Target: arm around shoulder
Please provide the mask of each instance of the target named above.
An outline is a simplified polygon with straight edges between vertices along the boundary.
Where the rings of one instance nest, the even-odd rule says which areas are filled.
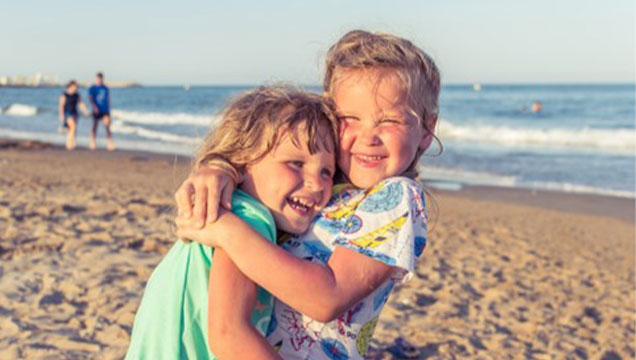
[[[337,249],[326,266],[295,257],[264,238],[252,228],[231,213],[224,213],[212,227],[216,229],[217,233],[226,234],[233,233],[232,238],[219,243],[241,271],[276,297],[298,311],[318,321],[327,322],[336,318],[343,311],[370,293],[393,273],[393,267],[347,249]]]
[[[216,245],[223,248],[242,272],[282,301],[305,315],[322,322],[333,320],[344,310],[352,306],[372,292],[396,272],[409,272],[413,270],[415,245],[418,236],[425,235],[425,222],[420,218],[424,216],[417,208],[417,183],[405,178],[395,178],[378,187],[375,196],[371,194],[360,206],[368,209],[366,217],[372,216],[366,223],[371,227],[363,229],[362,236],[352,234],[341,239],[326,266],[295,257],[266,240],[256,231],[231,213],[224,213],[217,222],[206,229],[217,234],[225,234]]]

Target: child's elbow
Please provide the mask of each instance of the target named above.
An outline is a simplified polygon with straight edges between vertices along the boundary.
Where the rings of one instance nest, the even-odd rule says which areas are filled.
[[[322,323],[328,323],[338,318],[339,314],[335,313],[336,312],[321,311],[312,316],[310,316],[311,318],[318,321]]]
[[[340,304],[329,302],[331,303],[326,303],[312,311],[312,314],[305,314],[309,317],[322,323],[327,323],[335,320],[347,309]]]

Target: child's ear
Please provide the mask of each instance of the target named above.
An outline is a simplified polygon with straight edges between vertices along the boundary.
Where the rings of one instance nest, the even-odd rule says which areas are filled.
[[[425,120],[427,125],[425,128],[425,133],[420,143],[419,147],[423,152],[430,146],[434,138],[434,133],[438,118],[437,115],[431,115]]]
[[[420,141],[419,149],[423,151],[425,151],[431,144],[433,139],[433,135],[432,134],[427,132],[423,137],[421,143]]]

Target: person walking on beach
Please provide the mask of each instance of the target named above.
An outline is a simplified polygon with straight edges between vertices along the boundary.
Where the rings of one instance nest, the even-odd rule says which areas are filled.
[[[88,111],[81,99],[80,95],[77,91],[78,86],[76,80],[71,80],[66,86],[65,91],[59,96],[59,111],[60,127],[65,128],[67,132],[66,147],[69,150],[73,150],[76,145],[76,133],[79,116],[77,107],[80,106],[84,114],[88,117]]]
[[[92,108],[93,124],[91,132],[90,149],[93,150],[96,148],[96,137],[99,121],[103,119],[104,125],[106,130],[107,142],[107,150],[111,151],[115,149],[115,148],[110,127],[110,101],[109,88],[104,84],[103,73],[99,72],[96,76],[96,83],[90,87],[88,91],[90,103]]]

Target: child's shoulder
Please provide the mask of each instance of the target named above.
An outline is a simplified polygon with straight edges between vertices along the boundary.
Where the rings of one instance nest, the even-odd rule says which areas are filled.
[[[370,207],[375,208],[383,208],[391,204],[397,205],[402,203],[402,206],[410,206],[414,203],[419,203],[424,204],[425,200],[424,193],[422,186],[416,181],[406,177],[399,177],[395,176],[383,180],[371,188],[366,190],[360,204],[360,208],[363,210]]]
[[[394,186],[398,185],[407,188],[420,191],[424,191],[422,185],[417,181],[413,179],[407,177],[399,176],[393,176],[395,177],[390,177],[379,182],[374,188],[382,188],[388,186]]]
[[[376,198],[382,198],[387,196],[387,193],[392,193],[396,196],[400,195],[401,197],[411,199],[418,199],[425,200],[424,191],[422,185],[415,180],[406,177],[394,176],[383,180],[370,189],[365,192],[365,200]]]
[[[349,212],[358,210],[376,213],[384,209],[399,207],[410,207],[414,205],[422,208],[425,204],[425,196],[422,186],[416,181],[406,177],[393,177],[382,180],[372,187],[367,189],[359,189],[352,186],[344,185],[339,185],[334,188],[334,195],[323,211],[331,212],[335,209],[340,209],[344,208],[349,209]]]
[[[274,237],[275,239],[275,222],[271,213],[267,207],[259,201],[245,192],[237,188],[232,195],[232,213],[248,223],[258,231],[262,233],[267,233],[263,236]]]

